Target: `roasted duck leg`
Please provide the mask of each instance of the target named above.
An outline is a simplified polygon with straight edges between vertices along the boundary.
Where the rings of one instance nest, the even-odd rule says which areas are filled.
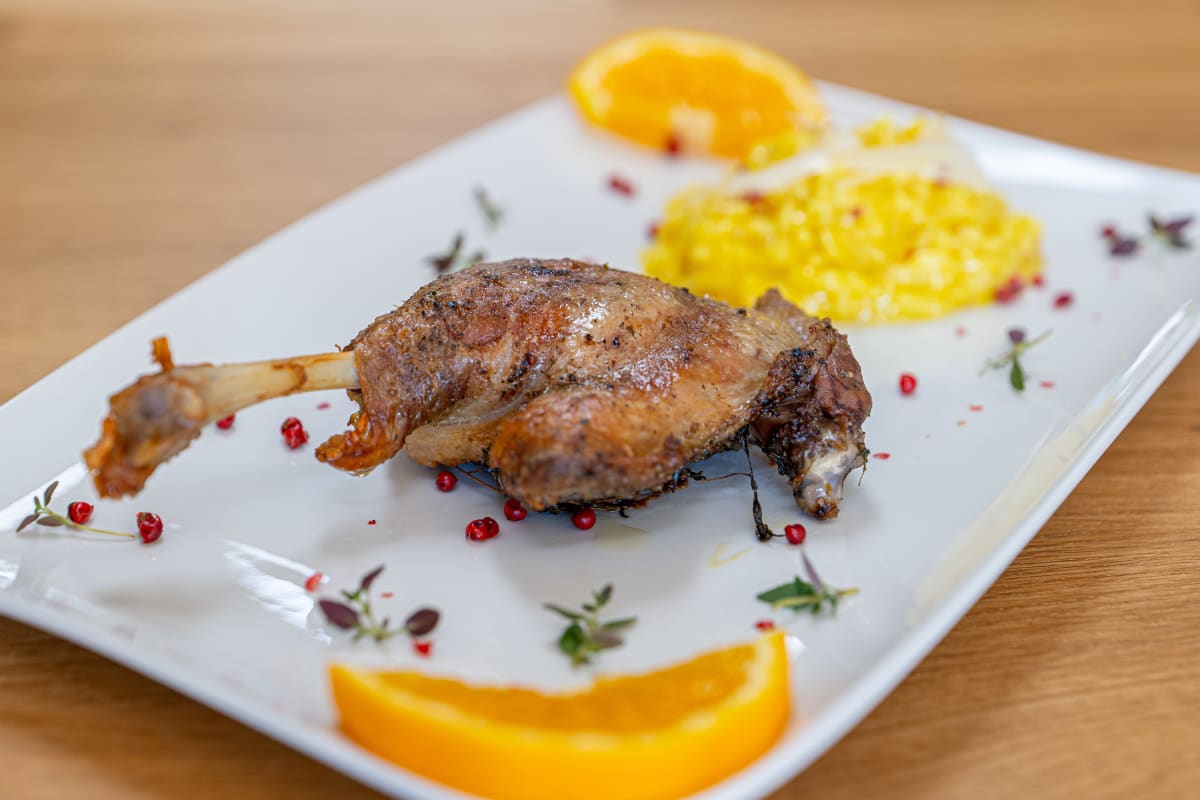
[[[836,516],[844,479],[866,456],[862,427],[872,403],[846,339],[826,320],[812,319],[772,291],[750,309],[734,309],[647,277],[580,262],[521,259],[477,266],[433,281],[397,309],[376,319],[340,353],[238,365],[173,367],[164,344],[156,348],[162,368],[113,396],[100,442],[84,454],[101,495],[113,497],[137,492],[157,465],[181,451],[205,425],[250,404],[299,391],[344,388],[360,407],[345,430],[317,448],[317,459],[349,472],[365,473],[404,449],[414,460],[433,467],[479,461],[491,469],[505,492],[538,511],[587,505],[637,505],[678,484],[687,464],[738,445],[743,434],[759,445],[790,482],[798,504],[819,519]]]

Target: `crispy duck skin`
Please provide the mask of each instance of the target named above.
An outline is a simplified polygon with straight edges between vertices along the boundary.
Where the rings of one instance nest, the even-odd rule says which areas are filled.
[[[828,321],[811,318],[773,292],[762,297],[754,309],[734,309],[644,276],[575,261],[520,259],[476,266],[428,283],[402,306],[370,323],[341,353],[246,365],[165,368],[115,395],[101,441],[85,455],[102,496],[119,496],[137,492],[156,465],[184,448],[205,424],[267,397],[322,388],[345,388],[360,407],[347,430],[318,447],[317,458],[342,470],[365,473],[403,450],[418,463],[438,467],[478,461],[491,469],[506,493],[536,510],[589,505],[637,504],[674,485],[687,464],[738,445],[745,431],[789,480],[798,504],[819,519],[836,516],[844,479],[866,456],[862,426],[872,403],[846,339]]]

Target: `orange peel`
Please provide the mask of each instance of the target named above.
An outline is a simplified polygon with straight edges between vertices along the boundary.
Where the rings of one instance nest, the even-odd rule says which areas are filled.
[[[698,32],[672,29],[638,30],[610,42],[589,53],[571,74],[566,87],[585,118],[609,131],[652,147],[709,153],[724,157],[746,160],[756,143],[796,131],[817,131],[825,124],[827,113],[809,77],[787,60],[745,41]]]
[[[331,683],[343,731],[359,744],[407,769],[457,789],[501,800],[612,800],[656,800],[695,792],[750,764],[772,746],[785,727],[790,711],[787,659],[782,633],[774,632],[749,643],[703,654],[685,663],[639,675],[601,678],[584,691],[551,695],[529,689],[474,686],[452,679],[426,676],[416,672],[381,672],[340,665],[331,666]]]

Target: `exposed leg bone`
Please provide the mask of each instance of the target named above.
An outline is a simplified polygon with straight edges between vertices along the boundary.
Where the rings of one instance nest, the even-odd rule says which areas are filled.
[[[84,453],[87,466],[92,470],[97,490],[102,497],[118,497],[138,492],[155,468],[187,447],[206,425],[262,401],[299,392],[358,388],[358,377],[353,352],[341,352],[241,364],[173,366],[165,340],[155,340],[155,357],[163,368],[159,373],[144,376],[110,398],[110,413],[103,422],[100,441]]]
[[[806,346],[778,354],[756,402],[757,408],[750,422],[751,431],[781,473],[789,478],[797,504],[818,519],[836,518],[845,480],[851,470],[864,466],[867,453],[861,424],[871,410],[871,398],[861,378],[861,370],[845,337],[826,320],[811,318],[772,289],[756,302],[756,309],[789,324],[804,335]]]

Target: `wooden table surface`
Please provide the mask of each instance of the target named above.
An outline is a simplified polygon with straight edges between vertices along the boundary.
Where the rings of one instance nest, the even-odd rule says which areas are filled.
[[[841,4],[524,0],[508,4],[282,0],[0,0],[0,399],[11,397],[74,354],[263,237],[336,196],[494,117],[555,90],[578,55],[613,34],[650,23],[684,25],[744,36],[790,56],[814,75],[1071,145],[1200,172],[1200,4],[1180,0],[950,3],[868,0]],[[778,793],[777,798],[1184,797],[1200,784],[1200,351],[1191,354],[997,584],[891,697],[822,759]],[[372,798],[376,794],[232,721],[97,656],[14,622],[0,620],[0,796],[7,798]]]

